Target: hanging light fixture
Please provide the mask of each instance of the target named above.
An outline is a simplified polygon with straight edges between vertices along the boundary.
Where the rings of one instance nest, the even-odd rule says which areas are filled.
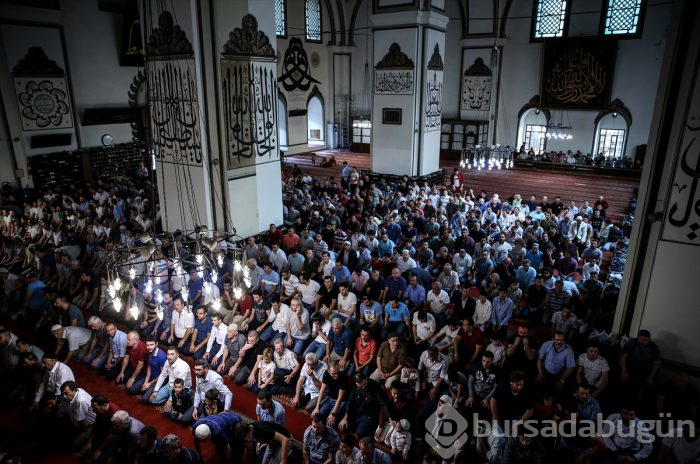
[[[547,124],[546,129],[545,135],[547,139],[552,140],[573,140],[573,127],[571,126],[567,113],[567,124],[563,124],[563,117],[564,111],[560,111],[560,117],[558,123],[551,122]]]

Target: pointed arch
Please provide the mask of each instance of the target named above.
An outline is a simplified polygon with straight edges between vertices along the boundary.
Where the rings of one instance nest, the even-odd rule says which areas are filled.
[[[338,18],[340,25],[340,41],[339,45],[344,46],[346,41],[346,32],[343,6],[340,0],[336,0],[336,4],[338,13]]]
[[[325,102],[323,96],[317,86],[314,87],[308,96],[306,105],[307,109],[307,139],[310,145],[319,142],[325,142]]]
[[[324,0],[328,14],[329,24],[331,37],[327,44],[328,45],[336,45],[336,30],[335,19],[331,2],[330,0]]]
[[[364,0],[356,0],[352,13],[350,23],[348,34],[348,46],[355,46],[354,38],[355,34],[355,30],[357,17],[359,13],[360,8]]]

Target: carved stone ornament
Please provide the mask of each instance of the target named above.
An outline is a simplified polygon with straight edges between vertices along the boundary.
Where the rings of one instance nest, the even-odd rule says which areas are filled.
[[[404,69],[409,68],[413,70],[415,66],[414,63],[406,54],[402,52],[399,45],[395,42],[390,45],[389,52],[376,64],[376,69],[395,69],[399,68]]]
[[[146,48],[146,58],[177,56],[191,56],[194,54],[192,45],[185,33],[179,26],[175,24],[171,13],[165,10],[160,16],[158,20],[158,28],[154,29],[149,38]]]
[[[442,58],[440,54],[439,46],[436,42],[433,53],[427,65],[427,69],[432,70],[443,70],[444,68]]]
[[[477,76],[491,76],[492,74],[491,69],[486,66],[482,58],[478,56],[474,62],[464,73],[464,75]]]
[[[13,69],[13,75],[18,77],[21,76],[55,76],[53,77],[65,76],[65,71],[57,65],[55,61],[49,59],[41,47],[31,47],[23,59],[21,59]]]
[[[276,55],[266,34],[262,31],[258,30],[258,23],[256,17],[250,14],[246,14],[242,19],[242,27],[234,29],[229,35],[229,39],[224,45],[223,56],[230,56],[234,55],[243,56],[254,56],[275,59]]]

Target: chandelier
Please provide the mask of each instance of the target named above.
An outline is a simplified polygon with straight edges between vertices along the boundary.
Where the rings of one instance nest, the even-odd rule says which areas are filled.
[[[218,293],[217,283],[224,270],[226,258],[231,259],[233,271],[231,278],[234,297],[238,299],[250,284],[249,269],[243,266],[243,249],[237,246],[231,247],[229,240],[239,240],[237,236],[216,231],[209,231],[204,225],[191,231],[157,234],[143,234],[136,239],[132,245],[122,244],[114,247],[108,258],[109,264],[107,270],[107,290],[115,311],[120,313],[126,299],[126,308],[134,319],[138,318],[140,310],[135,299],[127,297],[131,287],[140,288],[143,293],[153,296],[156,306],[156,313],[159,319],[163,320],[163,293],[170,290],[170,285],[181,288],[180,294],[186,306],[186,311],[191,312],[192,308],[187,289],[190,273],[195,273],[202,281],[202,302],[217,312],[221,307],[221,299]]]
[[[489,146],[477,145],[472,149],[463,149],[459,165],[461,169],[490,170],[510,169],[513,167],[512,150],[510,146],[503,147],[499,144]]]
[[[559,123],[549,122],[546,127],[546,131],[545,135],[547,139],[554,140],[573,140],[573,127],[571,126],[567,113],[567,123],[568,124],[564,125],[563,120],[563,111],[560,111]]]

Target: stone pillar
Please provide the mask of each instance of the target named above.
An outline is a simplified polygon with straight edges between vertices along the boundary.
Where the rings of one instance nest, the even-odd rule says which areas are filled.
[[[218,66],[217,80],[222,161],[225,165],[226,196],[228,212],[239,235],[244,236],[252,235],[268,228],[270,223],[281,224],[283,219],[282,211],[281,164],[278,139],[277,76],[275,43],[274,4],[273,0],[211,0],[212,11],[210,16],[215,32],[215,55]]]
[[[203,125],[197,81],[194,49],[187,33],[181,26],[187,24],[183,19],[195,16],[186,2],[177,2],[171,6],[179,10],[175,14],[171,11],[152,11],[148,4],[141,10],[152,17],[152,21],[144,21],[150,24],[157,22],[157,26],[146,28],[146,67],[151,139],[149,146],[155,162],[162,220],[164,230],[192,230],[198,225],[211,225],[213,218],[208,160],[203,133]],[[181,22],[176,25],[174,17]]]
[[[372,110],[371,168],[377,172],[391,174],[425,175],[439,170],[443,69],[442,56],[445,45],[445,29],[449,18],[429,6],[425,11],[409,11],[397,13],[392,10],[383,13],[380,7],[372,18],[374,55],[376,60],[374,70],[374,94]]]

